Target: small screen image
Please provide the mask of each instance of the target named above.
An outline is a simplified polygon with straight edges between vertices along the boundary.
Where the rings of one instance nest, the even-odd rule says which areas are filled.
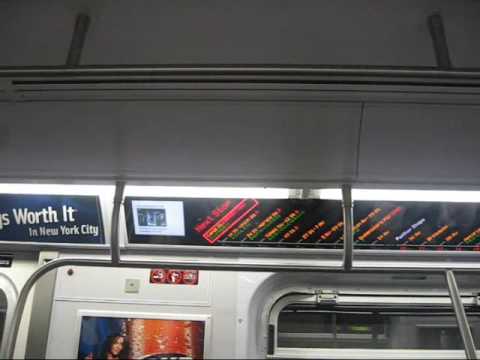
[[[133,217],[136,235],[149,235],[172,236],[178,236],[180,237],[185,235],[185,226],[183,201],[178,201],[166,200],[164,201],[136,200],[132,202]]]
[[[140,208],[137,210],[138,218],[138,222],[140,226],[158,226],[165,227],[167,226],[166,211],[164,208],[154,209],[148,209]]]
[[[81,322],[81,331],[77,359],[89,359],[204,359],[204,351],[205,321],[191,320],[163,319],[121,318],[109,317],[83,316]]]

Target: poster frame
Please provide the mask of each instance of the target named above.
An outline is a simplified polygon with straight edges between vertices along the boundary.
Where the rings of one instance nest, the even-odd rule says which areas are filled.
[[[24,196],[65,197],[91,197],[96,198],[96,203],[98,215],[99,225],[102,229],[103,237],[103,243],[79,243],[57,242],[27,241],[21,241],[5,239],[0,239],[0,251],[8,250],[11,251],[20,251],[31,250],[29,251],[56,250],[68,249],[77,250],[95,250],[104,251],[110,249],[110,229],[104,224],[108,225],[111,215],[111,205],[106,203],[100,194],[77,194],[43,193],[25,193],[0,193],[0,195]]]
[[[163,320],[198,321],[204,322],[204,339],[203,358],[206,359],[211,358],[211,320],[212,316],[209,314],[181,313],[173,313],[163,312],[159,313],[145,312],[112,311],[96,310],[91,310],[79,309],[77,311],[73,335],[74,341],[71,354],[71,359],[77,359],[79,350],[82,322],[82,318],[86,316],[99,317],[122,318],[151,319]]]

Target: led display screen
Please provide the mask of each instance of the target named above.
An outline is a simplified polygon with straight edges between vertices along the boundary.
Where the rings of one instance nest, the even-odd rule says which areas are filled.
[[[452,250],[456,251],[473,250],[479,250],[480,238],[480,205],[475,203],[408,202],[366,201],[357,201],[354,210],[355,223],[354,230],[355,246],[360,249],[388,249],[411,250]]]
[[[338,249],[343,247],[343,219],[340,201],[315,199],[164,199],[126,198],[126,215],[129,240],[130,244],[157,244],[180,245],[303,248],[318,249]],[[433,250],[476,251],[480,250],[480,204],[465,203],[368,201],[356,201],[354,208],[354,244],[356,249],[419,250]]]
[[[157,244],[180,245],[260,247],[303,247],[307,248],[330,247],[342,247],[343,225],[342,214],[340,201],[312,199],[196,199],[189,198],[179,199],[159,199],[127,198],[125,207],[129,240],[130,244]]]

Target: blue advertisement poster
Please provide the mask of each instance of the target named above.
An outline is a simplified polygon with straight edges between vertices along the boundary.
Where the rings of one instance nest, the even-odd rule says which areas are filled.
[[[4,194],[0,194],[0,241],[17,242],[51,243],[62,244],[105,244],[102,215],[98,196],[43,195]]]

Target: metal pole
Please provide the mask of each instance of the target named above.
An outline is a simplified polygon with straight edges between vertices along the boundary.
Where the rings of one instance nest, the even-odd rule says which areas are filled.
[[[440,13],[436,12],[428,17],[428,24],[434,48],[435,55],[438,67],[443,70],[447,70],[452,68],[448,46],[444,26],[443,19]]]
[[[352,269],[353,261],[353,208],[352,193],[352,189],[351,185],[342,185],[342,208],[343,212],[344,232],[344,248],[343,267],[345,271],[349,271]]]
[[[75,25],[66,62],[66,66],[78,66],[80,62],[81,56],[83,49],[90,22],[90,17],[86,14],[79,13],[76,18]]]
[[[114,204],[112,213],[111,228],[111,255],[112,265],[116,265],[120,263],[120,256],[119,235],[118,237],[119,229],[119,219],[125,185],[125,182],[121,181],[117,181],[116,186],[114,200]]]
[[[449,292],[451,300],[455,313],[459,330],[463,341],[465,353],[467,359],[477,359],[476,351],[474,342],[471,331],[459,291],[454,274],[452,270],[447,270],[445,274]]]

